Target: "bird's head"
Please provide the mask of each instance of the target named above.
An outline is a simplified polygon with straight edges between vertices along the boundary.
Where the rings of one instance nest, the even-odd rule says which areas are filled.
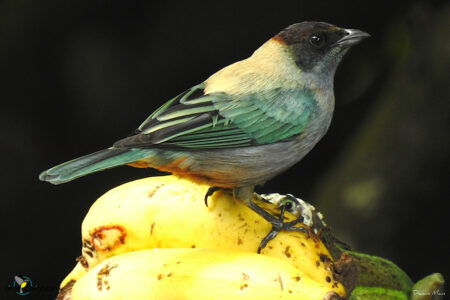
[[[322,22],[303,22],[294,24],[283,30],[272,38],[274,40],[289,48],[298,67],[304,72],[324,76],[333,76],[336,69],[343,56],[349,48],[370,35],[360,30],[354,29],[346,29]]]

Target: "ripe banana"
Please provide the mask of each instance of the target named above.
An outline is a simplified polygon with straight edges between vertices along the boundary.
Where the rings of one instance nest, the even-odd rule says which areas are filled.
[[[341,299],[335,292],[331,291],[328,286],[310,279],[292,265],[279,259],[254,253],[223,250],[201,249],[150,249],[123,254],[109,258],[90,270],[74,284],[72,289],[71,300],[95,300],[106,299],[111,300],[126,299],[141,300],[156,299],[160,300],[223,299],[256,299],[260,300],[271,299],[294,299],[298,300]]]
[[[164,176],[143,179],[127,183],[111,190],[98,199],[92,206],[82,224],[82,255],[77,266],[61,284],[61,288],[84,277],[85,273],[109,257],[132,251],[157,248],[201,248],[255,253],[260,242],[271,229],[271,225],[257,214],[242,204],[233,200],[232,196],[224,191],[218,191],[210,198],[206,207],[204,201],[204,196],[210,186],[201,185],[173,176]],[[280,232],[262,251],[260,256],[269,256],[285,261],[304,274],[302,278],[309,278],[327,289],[344,297],[345,293],[343,286],[337,281],[333,269],[333,259],[324,245],[311,230],[309,236],[301,232]],[[255,199],[257,204],[273,214],[279,214],[278,206],[266,201]],[[285,218],[289,221],[296,219],[294,215],[286,213]],[[205,264],[199,258],[198,263]],[[212,259],[207,263],[213,263]]]
[[[351,292],[348,299],[351,300],[376,299],[391,300],[407,300],[442,299],[443,295],[444,277],[439,273],[435,273],[428,276],[419,281],[415,284],[404,271],[392,262],[383,258],[354,251],[351,251],[349,247],[337,239],[326,225],[320,213],[315,211],[314,207],[308,203],[291,195],[269,194],[271,195],[262,195],[266,200],[277,206],[284,205],[288,207],[288,211],[298,217],[303,215],[304,219],[303,223],[309,226],[319,237],[326,246],[335,260],[339,260],[334,265],[336,271],[341,275],[345,282],[347,291]]]

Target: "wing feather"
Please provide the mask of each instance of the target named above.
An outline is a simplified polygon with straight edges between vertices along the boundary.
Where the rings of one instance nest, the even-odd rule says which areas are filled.
[[[168,101],[147,118],[139,127],[135,135],[116,142],[115,147],[145,147],[154,146],[197,149],[228,148],[243,147],[262,144],[273,143],[302,133],[308,125],[311,118],[318,108],[311,91],[307,90],[284,89],[280,88],[258,94],[240,95],[231,96],[223,93],[204,94],[205,84],[200,84]]]

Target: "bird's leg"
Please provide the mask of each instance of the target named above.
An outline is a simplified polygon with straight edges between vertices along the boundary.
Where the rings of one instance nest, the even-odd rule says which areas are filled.
[[[300,231],[309,234],[308,230],[304,227],[300,227],[294,226],[303,221],[303,217],[301,216],[294,220],[289,222],[284,222],[284,214],[286,209],[285,205],[281,206],[281,211],[280,216],[281,217],[277,218],[260,207],[253,202],[253,187],[244,187],[242,188],[234,188],[233,193],[235,198],[243,203],[262,217],[272,225],[272,229],[268,234],[261,242],[258,248],[258,254],[266,246],[269,241],[276,237],[276,236],[281,230],[290,231]]]
[[[267,243],[274,238],[275,238],[279,231],[272,223],[272,228],[270,232],[264,237],[260,244],[258,248],[257,253],[260,253],[262,249],[266,247]],[[283,221],[284,215],[286,208],[287,207],[283,205],[281,208],[280,216],[279,220],[282,221]]]
[[[303,215],[294,220],[289,222],[284,222],[284,214],[287,209],[285,205],[282,205],[279,219],[277,219],[271,215],[278,222],[274,223],[271,222],[272,228],[270,232],[263,239],[260,244],[256,253],[260,253],[262,249],[266,246],[269,241],[276,237],[279,232],[283,230],[288,231],[301,231],[309,236],[309,230],[304,227],[300,227],[294,226],[303,221]]]
[[[209,197],[210,197],[217,191],[221,189],[222,188],[216,187],[210,187],[206,193],[205,195],[204,202],[205,200],[205,204],[208,208],[208,201]]]

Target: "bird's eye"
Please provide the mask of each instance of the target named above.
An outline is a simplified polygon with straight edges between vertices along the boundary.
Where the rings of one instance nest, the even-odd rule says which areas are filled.
[[[321,47],[325,45],[325,37],[321,34],[315,33],[310,36],[309,40],[312,45],[316,47]]]
[[[287,197],[283,199],[279,202],[279,207],[285,207],[287,211],[292,212],[294,212],[297,206],[297,204],[296,200],[289,198],[291,197]]]

